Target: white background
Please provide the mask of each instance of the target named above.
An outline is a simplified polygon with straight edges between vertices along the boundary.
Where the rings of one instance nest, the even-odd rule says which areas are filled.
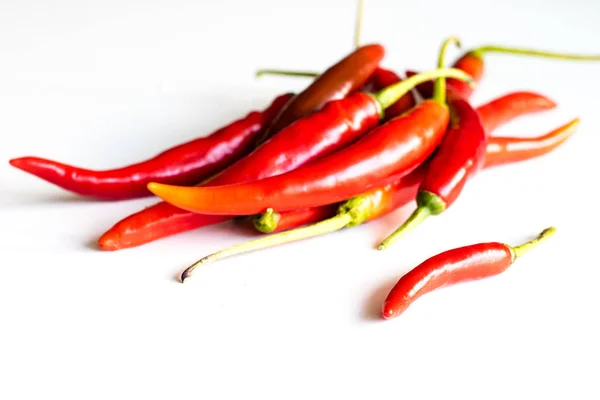
[[[579,116],[583,120],[576,135],[556,152],[536,160],[483,172],[467,186],[459,201],[442,216],[432,218],[387,252],[376,252],[373,247],[405,218],[411,207],[371,223],[322,237],[226,260],[199,271],[183,286],[175,278],[187,264],[207,253],[253,237],[228,224],[202,229],[133,249],[104,254],[95,247],[97,237],[119,219],[156,201],[151,198],[111,203],[83,200],[7,165],[10,158],[34,154],[90,168],[115,167],[146,158],[163,149],[211,131],[253,109],[263,108],[280,92],[303,89],[308,80],[276,78],[254,79],[254,71],[262,67],[322,70],[352,50],[355,1],[268,1],[4,0],[0,5],[0,187],[0,398],[5,399],[281,399],[348,398],[465,399],[558,398],[595,399],[600,398],[598,326],[597,185],[600,115],[598,105],[600,63],[578,63],[489,55],[484,79],[472,100],[477,105],[511,90],[541,91],[559,102],[557,110],[514,121],[497,134],[538,135]],[[379,42],[388,49],[383,65],[396,70],[433,68],[441,41],[448,35],[459,35],[465,48],[492,43],[585,53],[598,52],[600,3],[590,0],[427,1],[366,0],[363,42]],[[383,297],[401,275],[426,258],[445,249],[485,241],[523,242],[552,224],[559,232],[544,246],[527,255],[502,276],[438,291],[422,298],[398,319],[383,322],[378,316]]]

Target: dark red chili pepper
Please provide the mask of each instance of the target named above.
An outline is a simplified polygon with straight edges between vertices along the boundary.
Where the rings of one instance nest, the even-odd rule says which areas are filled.
[[[600,60],[600,55],[581,55],[541,51],[526,49],[505,47],[503,46],[490,45],[488,46],[483,46],[467,52],[454,62],[452,67],[460,69],[471,75],[477,84],[481,81],[484,71],[484,64],[483,55],[489,53],[500,53],[520,55],[525,55],[544,58],[570,60],[592,61],[596,61]],[[467,99],[472,95],[473,88],[455,79],[448,79],[448,84],[449,92]],[[433,91],[433,82],[420,84],[417,89],[423,98],[431,98]],[[416,72],[408,70],[406,74],[408,78]]]
[[[417,197],[417,208],[405,223],[379,245],[378,249],[382,250],[390,246],[430,215],[439,215],[452,205],[462,190],[466,182],[483,166],[487,144],[486,135],[477,112],[472,108],[466,100],[454,99],[449,102],[456,118],[456,123],[447,133],[429,164],[428,171],[420,187]]]
[[[348,198],[370,189],[382,186],[393,173],[402,171],[406,174],[415,169],[433,152],[443,137],[449,121],[449,113],[445,103],[444,92],[434,100],[424,101],[407,113],[374,129],[354,144],[326,158],[281,175],[250,183],[222,186],[187,188],[150,182],[148,187],[156,195],[181,208],[200,213],[219,214],[251,215],[263,212],[267,205],[279,210],[284,210],[328,204]],[[425,80],[427,76],[439,77],[452,76],[467,80],[469,75],[462,75],[457,69],[439,69],[425,74],[420,74],[377,93],[373,97],[384,109],[395,102],[416,84]]]
[[[399,316],[420,297],[427,293],[443,287],[465,282],[482,279],[500,274],[506,270],[520,257],[554,234],[556,229],[552,227],[546,229],[535,239],[515,247],[499,242],[482,243],[461,247],[443,252],[428,259],[410,271],[401,278],[392,289],[384,301],[382,308],[382,315],[386,320]]]
[[[537,137],[492,137],[488,139],[484,168],[488,168],[527,160],[541,156],[550,152],[566,141],[576,130],[580,119],[574,119],[568,123],[544,135]],[[254,227],[261,232],[268,233],[280,232],[296,228],[301,226],[318,222],[335,215],[338,208],[338,205],[330,205],[286,211],[279,213],[273,210],[269,210],[265,213],[253,219]],[[385,208],[382,215],[388,213],[406,205],[415,199],[421,179],[415,185],[408,187],[403,187],[406,183],[400,181],[398,188],[389,185],[390,190],[401,190],[402,194],[397,194],[393,197],[394,201],[384,204]],[[424,170],[419,169],[406,177],[417,175],[422,179]],[[371,216],[367,220],[372,220]]]
[[[343,59],[318,76],[308,87],[296,96],[288,104],[270,124],[264,136],[263,140],[287,126],[292,122],[308,115],[320,109],[331,100],[341,99],[363,86],[378,66],[385,54],[384,47],[376,43],[359,47]]]
[[[128,199],[152,195],[147,188],[147,184],[153,181],[181,185],[191,185],[209,177],[247,154],[265,127],[293,96],[289,93],[277,97],[264,112],[253,111],[246,116],[214,132],[206,137],[199,138],[172,148],[148,160],[121,168],[102,171],[94,171],[71,166],[53,161],[35,157],[26,157],[9,160],[11,165],[65,189],[81,195],[113,200]]]

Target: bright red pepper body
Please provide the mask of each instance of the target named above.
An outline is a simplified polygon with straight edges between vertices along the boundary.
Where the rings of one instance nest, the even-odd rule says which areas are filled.
[[[266,126],[291,98],[293,94],[285,94],[276,98],[264,112],[255,111],[206,137],[199,138],[172,148],[146,161],[121,168],[102,171],[95,171],[76,167],[37,157],[27,157],[10,160],[11,165],[39,177],[64,189],[81,195],[110,200],[128,199],[152,195],[147,189],[147,183],[154,181],[179,185],[191,185],[208,178],[247,154]]]
[[[446,134],[429,165],[427,173],[421,185],[420,190],[435,194],[443,200],[447,209],[453,203],[462,190],[467,180],[483,166],[487,143],[484,129],[478,114],[464,99],[454,99],[449,103],[457,122]]]
[[[331,102],[318,113],[297,121],[269,139],[251,153],[231,166],[209,181],[206,185],[224,185],[252,181],[284,173],[300,166],[309,161],[322,157],[342,148],[356,140],[378,124],[379,118],[379,108],[376,102],[369,94],[357,93],[350,98]],[[115,250],[135,246],[170,235],[229,220],[232,216],[222,215],[205,215],[193,213],[163,202],[147,208],[120,221],[99,239],[99,246],[104,250]]]
[[[389,319],[399,316],[417,299],[425,294],[442,287],[484,278],[498,274],[506,270],[513,263],[514,255],[510,247],[504,244],[491,242],[473,245],[445,251],[425,261],[403,276],[392,289],[383,303],[382,314],[384,318]]]
[[[409,173],[425,161],[438,145],[443,137],[449,121],[449,113],[446,107],[434,101],[424,101],[409,112],[374,129],[356,143],[326,158],[284,174],[251,183],[203,188],[189,188],[155,184],[150,184],[148,188],[160,197],[177,206],[197,213],[248,215],[262,213],[268,206],[281,211],[299,208],[317,206],[341,201],[385,184],[391,175],[398,172]]]

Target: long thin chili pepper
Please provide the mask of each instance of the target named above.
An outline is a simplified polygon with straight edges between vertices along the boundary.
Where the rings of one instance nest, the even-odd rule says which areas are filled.
[[[518,246],[511,246],[507,244],[496,242],[480,243],[453,249],[440,253],[428,259],[401,277],[389,293],[383,303],[382,310],[382,316],[386,319],[391,319],[399,316],[420,297],[439,288],[481,279],[497,275],[507,270],[517,259],[543,242],[554,234],[556,230],[553,226],[541,232],[537,238]]]
[[[198,213],[250,215],[262,212],[269,206],[278,210],[285,210],[329,204],[348,198],[384,184],[392,173],[399,172],[408,173],[418,167],[435,149],[443,137],[449,121],[449,114],[443,94],[432,100],[424,101],[405,114],[375,128],[354,144],[326,158],[281,175],[250,183],[221,186],[188,188],[154,183],[148,185],[149,189],[164,200],[184,209]],[[439,69],[421,74],[387,88],[372,96],[384,109],[395,102],[415,85],[427,79],[450,76],[469,81],[469,76],[456,69]]]
[[[147,188],[147,184],[152,181],[181,185],[192,185],[213,175],[244,156],[251,150],[254,143],[270,121],[274,118],[291,98],[293,94],[289,93],[277,97],[267,109],[261,112],[254,111],[242,118],[208,135],[171,148],[148,160],[121,168],[101,171],[88,170],[45,159],[34,157],[26,157],[9,160],[11,165],[65,189],[83,196],[89,196],[109,200],[127,199],[152,195]]]
[[[429,166],[425,163],[408,175],[400,177],[392,183],[353,198],[339,205],[329,205],[279,213],[271,209],[253,221],[258,230],[265,232],[278,232],[278,233],[236,245],[209,255],[195,262],[182,273],[181,278],[182,282],[189,278],[196,268],[224,258],[334,232],[341,229],[358,225],[384,216],[414,201],[421,183]],[[532,151],[522,150],[507,150],[511,147],[518,149],[518,143],[528,144],[531,139],[525,138],[503,137],[490,138],[484,168],[522,161],[540,156],[554,149],[574,133],[579,123],[578,118],[539,138],[547,144],[543,152],[539,146]],[[309,223],[314,225],[298,228]]]
[[[487,45],[479,47],[467,52],[454,62],[452,67],[463,70],[473,77],[474,81],[478,84],[482,79],[484,71],[484,62],[483,58],[485,54],[494,53],[499,53],[530,56],[543,58],[580,61],[600,61],[600,55],[585,55],[533,50],[533,49],[516,48],[494,45]],[[449,90],[454,94],[468,99],[473,94],[473,88],[454,79],[448,79],[448,84]],[[432,95],[433,84],[430,82],[418,85],[417,89],[423,98],[430,98]],[[416,73],[415,71],[410,70],[405,72],[408,77]]]
[[[491,167],[524,161],[539,157],[552,151],[571,137],[578,127],[580,121],[578,118],[544,135],[537,137],[490,137],[487,144],[484,168],[486,169]],[[271,210],[253,219],[253,225],[259,231],[266,233],[272,233],[284,231],[315,223],[336,215],[337,205],[322,206],[282,212]],[[404,191],[407,197],[397,196],[398,203],[387,203],[385,214],[414,201],[420,182],[409,191]]]
[[[478,115],[465,99],[454,99],[449,102],[455,116],[456,124],[447,133],[429,164],[427,173],[421,185],[416,198],[418,207],[405,223],[389,236],[378,246],[379,251],[389,247],[430,215],[439,215],[451,206],[460,194],[466,182],[483,166],[487,144],[486,135]]]
[[[271,123],[259,143],[265,140],[270,136],[287,126],[292,122],[308,115],[320,109],[327,103],[333,100],[345,98],[349,94],[362,87],[377,67],[385,54],[383,46],[376,44],[370,44],[359,47],[340,61],[329,68],[315,79],[308,87],[292,99]]]

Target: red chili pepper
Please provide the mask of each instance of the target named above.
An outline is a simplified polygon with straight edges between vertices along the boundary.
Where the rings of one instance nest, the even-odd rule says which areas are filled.
[[[460,69],[471,75],[477,84],[481,81],[484,71],[484,63],[483,56],[488,53],[500,53],[531,56],[544,58],[568,60],[595,61],[600,60],[600,55],[584,55],[560,53],[518,48],[514,48],[492,45],[480,47],[467,52],[453,63],[452,67]],[[455,79],[448,79],[448,87],[450,92],[467,99],[472,95],[473,88]],[[417,89],[423,98],[431,98],[433,91],[433,83],[429,82],[418,85]],[[407,78],[415,74],[415,71],[406,71]]]
[[[485,278],[497,275],[505,271],[520,257],[554,234],[556,229],[552,227],[546,229],[535,239],[515,247],[499,242],[482,243],[461,247],[443,252],[428,259],[403,276],[392,289],[384,301],[382,308],[382,316],[386,319],[391,319],[400,315],[422,295],[443,287]]]
[[[426,176],[422,182],[416,198],[418,207],[405,223],[379,245],[377,249],[382,250],[390,246],[430,215],[439,215],[452,205],[461,192],[466,182],[483,166],[487,143],[487,138],[478,114],[465,99],[455,99],[450,101],[450,105],[455,117],[455,124],[446,134],[435,155],[430,161]]]
[[[246,116],[212,133],[206,137],[199,138],[172,148],[148,160],[121,168],[102,171],[95,171],[71,166],[53,161],[35,157],[26,157],[9,160],[11,165],[65,189],[81,195],[110,200],[128,199],[152,195],[147,188],[147,184],[153,181],[181,185],[191,185],[209,177],[247,154],[265,127],[292,97],[291,93],[278,96],[264,112],[253,111]]]
[[[393,177],[391,183],[349,200],[340,205],[333,204],[279,213],[271,209],[253,219],[254,226],[260,231],[278,233],[227,248],[200,259],[185,270],[181,277],[182,281],[190,277],[197,267],[224,258],[333,232],[340,229],[353,226],[379,218],[413,201],[428,168],[427,161],[408,175]],[[539,156],[552,150],[573,134],[579,122],[578,118],[551,132],[538,138],[544,142],[545,152],[539,146],[531,151],[518,149],[518,143],[522,143],[528,148],[531,138],[507,138],[499,137],[490,139],[484,168],[525,160]],[[509,155],[513,151],[510,147],[518,150],[511,156],[501,152],[508,151]],[[514,146],[498,146],[496,142],[505,144],[509,143]],[[301,228],[304,224],[314,224]],[[294,230],[287,229],[298,228]]]
[[[476,108],[484,128],[488,136],[496,129],[512,120],[518,116],[530,114],[555,108],[556,104],[554,101],[542,95],[531,92],[513,92],[495,99]]]
[[[522,138],[518,137],[498,138],[490,138],[486,152],[485,167],[510,162],[522,161],[548,152],[559,145],[573,133],[580,120],[577,119],[544,136],[536,138]],[[555,103],[550,99],[538,94],[526,92],[514,92],[495,99],[477,108],[477,111],[486,130],[488,136],[497,128],[520,116],[541,111],[555,107]],[[335,205],[285,211],[280,213],[272,211],[252,219],[256,229],[265,233],[277,232],[294,228],[319,221],[335,214],[336,209]]]
[[[288,104],[271,123],[266,132],[263,139],[272,135],[298,119],[306,116],[320,109],[331,100],[341,99],[363,86],[376,69],[385,54],[384,47],[376,43],[359,47],[343,59],[318,76],[308,87],[296,96]]]
[[[568,123],[544,135],[532,138],[522,137],[492,137],[488,139],[484,168],[488,168],[527,160],[541,156],[550,152],[566,141],[576,130],[580,119],[574,119]],[[335,215],[337,211],[337,205],[328,205],[324,206],[287,211],[279,213],[271,210],[253,219],[254,228],[265,233],[272,233],[284,231],[320,221]],[[397,187],[388,185],[389,190],[400,190],[402,194],[395,194],[394,201],[384,204],[385,208],[382,215],[393,211],[413,201],[418,191],[421,179],[415,185],[404,187],[406,183],[400,182]],[[419,169],[406,177],[416,175],[422,179],[425,170]],[[374,218],[370,217],[366,221]]]
[[[284,210],[328,204],[348,198],[384,184],[392,173],[399,172],[408,173],[419,166],[435,149],[443,137],[449,121],[449,113],[444,100],[445,91],[434,100],[424,101],[407,113],[374,129],[354,144],[326,158],[281,175],[250,183],[222,186],[187,188],[150,182],[148,187],[155,194],[178,207],[199,213],[249,215],[263,212],[267,205],[279,210]],[[428,78],[451,76],[467,80],[469,75],[462,75],[457,69],[439,69],[425,74],[420,74],[386,89],[372,96],[384,108],[394,103],[411,88]]]

